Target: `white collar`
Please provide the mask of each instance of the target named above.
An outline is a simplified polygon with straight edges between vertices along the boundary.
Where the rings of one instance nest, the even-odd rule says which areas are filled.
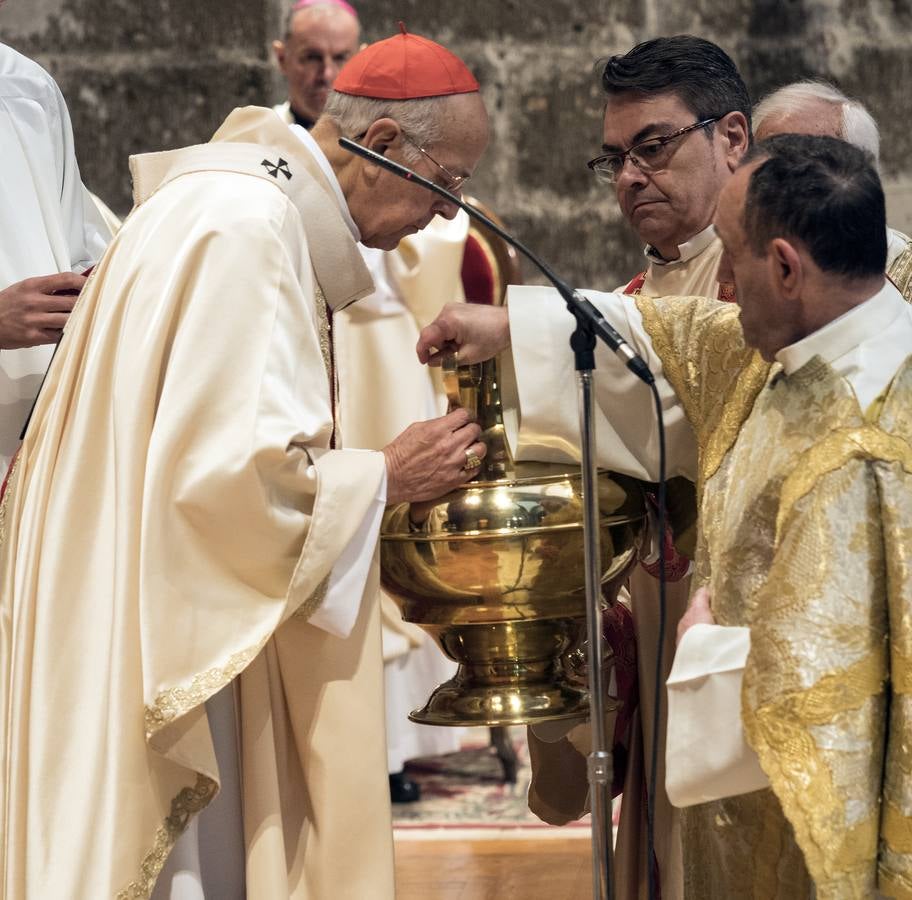
[[[355,241],[359,242],[361,237],[360,232],[350,213],[347,202],[335,173],[328,159],[316,141],[307,130],[296,124],[290,124],[289,128],[304,144],[318,165],[335,194],[339,203],[341,214]]]
[[[781,364],[786,375],[792,374],[803,366],[816,355],[829,365],[865,342],[885,332],[899,315],[907,308],[906,301],[890,281],[886,280],[883,288],[870,298],[804,338],[778,351],[774,357]]]
[[[714,241],[716,234],[714,226],[710,225],[686,242],[678,246],[679,258],[672,260],[667,260],[651,245],[647,245],[643,251],[650,264],[662,266],[686,263],[704,251]]]

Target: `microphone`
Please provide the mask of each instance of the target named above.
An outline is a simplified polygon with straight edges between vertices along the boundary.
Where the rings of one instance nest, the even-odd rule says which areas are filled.
[[[555,274],[548,265],[522,243],[480,212],[446,189],[406,167],[350,139],[343,137],[337,141],[342,148],[366,159],[408,181],[413,182],[438,195],[460,208],[499,236],[523,255],[551,282],[581,326],[600,338],[621,360],[627,368],[649,386],[656,382],[646,362],[633,350],[625,339],[618,333],[593,304]]]

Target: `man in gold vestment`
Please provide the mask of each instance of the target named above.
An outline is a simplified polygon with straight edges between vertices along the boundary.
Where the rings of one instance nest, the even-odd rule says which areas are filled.
[[[484,448],[463,412],[412,426],[378,453],[348,448],[341,388],[352,373],[332,356],[332,315],[374,288],[356,243],[387,249],[456,208],[341,149],[343,134],[444,184],[471,175],[487,142],[487,120],[477,83],[463,63],[443,47],[404,33],[368,48],[349,62],[348,92],[377,102],[367,116],[324,121],[311,132],[292,133],[270,110],[235,110],[209,144],[131,160],[136,204],[77,303],[4,493],[0,514],[0,892],[8,900],[124,898],[393,899],[393,864],[384,731],[375,545],[386,500],[441,494],[466,480]],[[435,135],[407,133],[401,124],[418,106]]]
[[[910,701],[912,508],[908,499],[912,462],[912,360],[912,310],[885,277],[886,239],[883,192],[864,153],[833,138],[784,135],[762,144],[723,192],[716,221],[735,273],[740,310],[700,298],[639,299],[634,310],[618,295],[588,294],[653,368],[665,411],[671,473],[696,479],[700,508],[695,580],[707,590],[715,623],[686,631],[678,651],[706,661],[721,641],[741,640],[745,647],[741,717],[746,738],[771,786],[738,796],[716,792],[711,772],[705,793],[720,799],[693,806],[683,816],[685,895],[692,900],[912,897],[912,779],[907,746]],[[557,361],[545,367],[539,350],[544,321],[552,321],[556,341],[573,326],[550,289],[512,289],[508,313],[449,308],[423,333],[418,352],[427,360],[433,348],[458,346],[462,360],[477,360],[510,345],[520,428],[514,439],[519,457],[554,459],[555,448],[575,438],[576,418],[553,401],[572,377],[572,363]],[[656,424],[643,420],[650,396],[610,354],[599,358],[597,450],[601,464],[642,477],[656,477]],[[728,711],[702,709],[692,727]]]

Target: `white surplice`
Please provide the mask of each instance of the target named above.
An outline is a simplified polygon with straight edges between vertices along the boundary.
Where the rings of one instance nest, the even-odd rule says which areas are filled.
[[[71,124],[65,101],[52,77],[36,63],[4,44],[0,44],[0,290],[30,277],[70,271],[81,272],[96,262],[104,252],[109,236],[80,179]],[[40,347],[0,351],[0,472],[4,472],[19,442],[19,436],[53,352],[53,346],[45,345]]]
[[[674,260],[666,260],[649,244],[643,250],[647,265],[645,276],[640,292],[653,297],[677,295],[694,295],[716,297],[719,290],[719,268],[723,247],[712,224],[677,247],[678,254]],[[624,290],[622,285],[618,290]]]
[[[620,821],[617,834],[616,877],[618,900],[639,898],[639,884],[645,882],[647,851],[646,822],[646,786],[653,736],[657,644],[659,628],[658,603],[659,582],[642,567],[636,566],[620,596],[632,611],[637,643],[638,706],[631,725]],[[585,756],[590,734],[588,722],[572,731],[566,740],[560,740],[561,729],[530,729],[529,741],[533,764],[533,776],[529,796],[530,809],[546,821],[559,824],[588,813],[588,786],[585,780]],[[634,307],[636,298],[625,291],[651,297],[679,295],[717,297],[721,290],[719,276],[724,247],[711,224],[677,247],[675,259],[664,259],[653,246],[644,247],[645,271],[630,283],[617,288],[625,293],[627,305]],[[670,900],[681,900],[683,880],[678,815],[660,786],[654,799],[655,831],[655,856],[658,863],[663,896]],[[663,647],[664,675],[669,672],[672,659],[674,627],[686,607],[689,590],[689,577],[669,583],[666,593],[667,623]],[[664,744],[665,719],[663,706],[658,724],[658,740]],[[563,412],[575,416],[575,403],[566,403]],[[664,753],[658,759],[659,778],[664,771]],[[561,356],[565,351],[557,345],[550,351]],[[613,714],[608,721],[609,734],[614,726]]]

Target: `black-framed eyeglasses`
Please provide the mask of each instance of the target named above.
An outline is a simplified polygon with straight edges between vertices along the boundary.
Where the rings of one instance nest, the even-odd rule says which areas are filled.
[[[470,176],[462,176],[456,175],[433,158],[424,147],[420,145],[404,131],[401,131],[402,137],[412,145],[420,154],[431,162],[444,176],[445,182],[442,186],[452,193],[459,193],[468,180]]]
[[[692,131],[707,127],[725,116],[715,116],[697,122],[666,135],[646,139],[619,153],[604,154],[593,159],[587,163],[588,168],[602,181],[613,184],[618,180],[627,158],[641,171],[647,174],[652,174],[660,171],[667,167],[676,150],[675,142]]]

